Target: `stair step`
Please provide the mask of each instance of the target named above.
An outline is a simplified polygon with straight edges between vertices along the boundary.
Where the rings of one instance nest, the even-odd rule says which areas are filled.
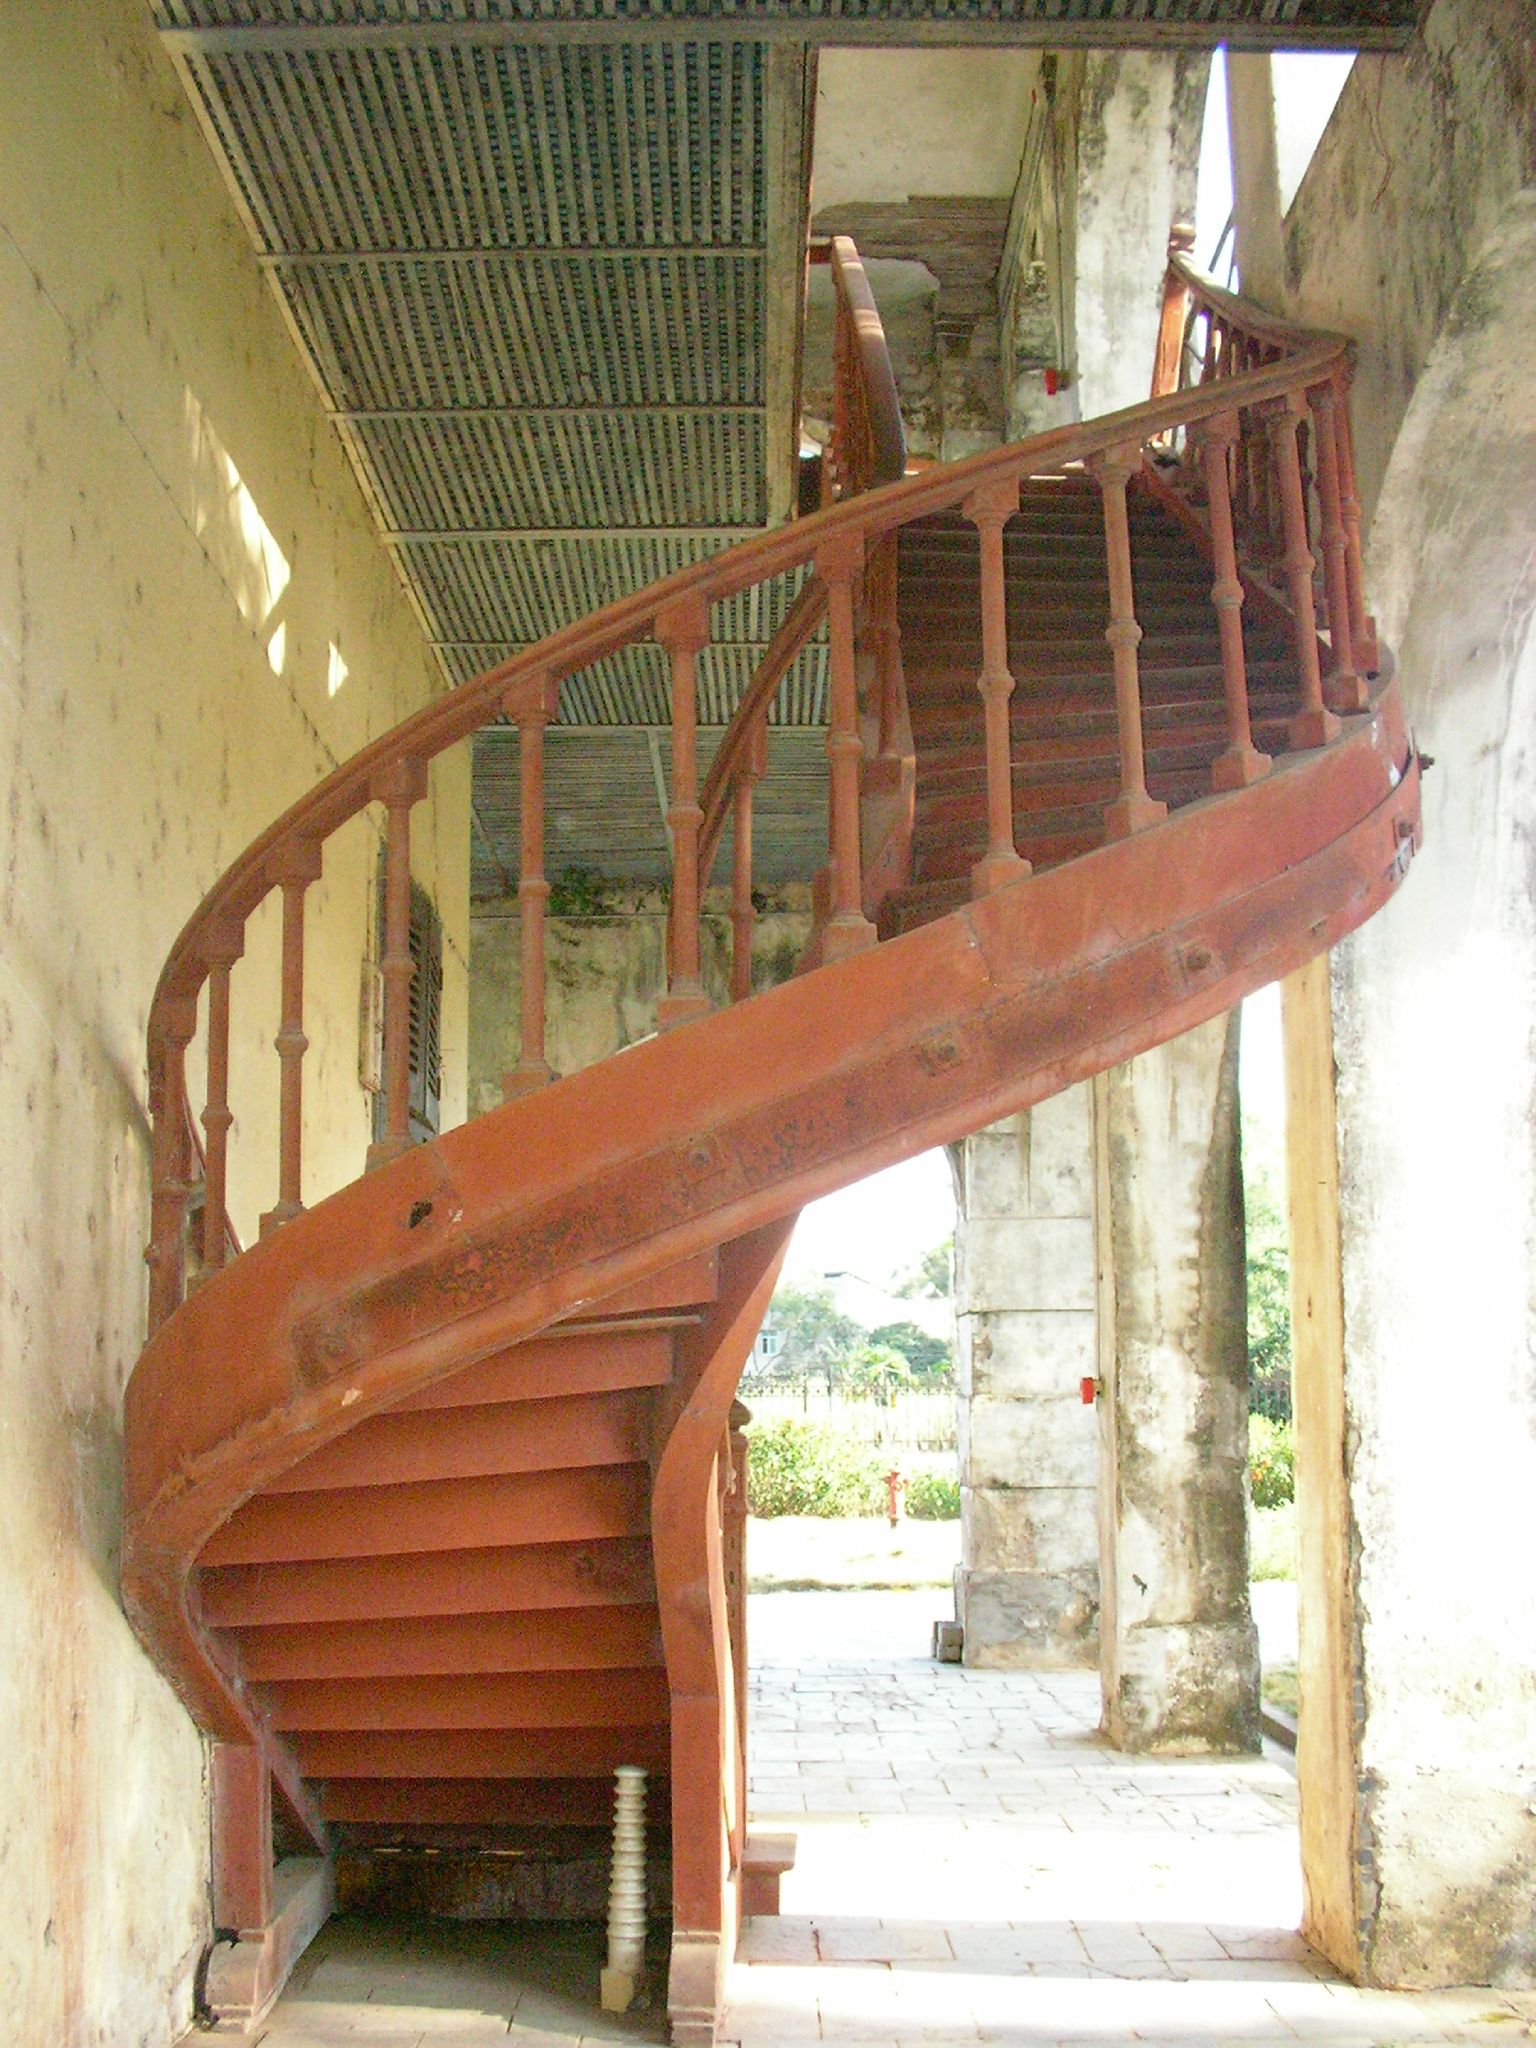
[[[260,1495],[245,1503],[208,1544],[202,1556],[211,1565],[371,1557],[543,1542],[643,1535],[648,1530],[648,1466],[634,1465],[409,1483],[380,1488],[351,1488],[306,1495]]]
[[[249,1681],[332,1678],[370,1679],[394,1676],[469,1673],[504,1673],[561,1669],[604,1670],[661,1664],[662,1650],[658,1617],[653,1605],[604,1608],[582,1607],[400,1618],[379,1622],[326,1622],[261,1625],[241,1632],[241,1668]]]
[[[591,1541],[532,1541],[515,1547],[455,1548],[401,1557],[323,1559],[203,1568],[198,1575],[199,1602],[205,1619],[213,1627],[248,1628],[263,1624],[361,1621],[654,1603],[655,1587],[648,1535]]]
[[[292,1740],[302,1774],[307,1778],[439,1779],[464,1778],[610,1778],[618,1763],[632,1763],[648,1769],[661,1769],[670,1762],[670,1745],[666,1730],[647,1728],[603,1728],[544,1731],[481,1729],[394,1731],[301,1731]]]
[[[430,1411],[388,1412],[367,1419],[348,1434],[298,1463],[267,1488],[267,1495],[406,1484],[423,1481],[568,1468],[622,1465],[643,1461],[650,1447],[649,1403],[643,1395],[620,1391]]]
[[[539,1400],[573,1395],[661,1385],[670,1377],[673,1356],[671,1327],[609,1330],[599,1337],[589,1334],[562,1336],[520,1343],[416,1392],[389,1411],[395,1415],[460,1406]]]
[[[272,1725],[285,1733],[443,1730],[532,1732],[665,1726],[670,1712],[666,1672],[652,1666],[615,1670],[395,1676],[356,1681],[332,1679],[293,1680],[264,1687]]]

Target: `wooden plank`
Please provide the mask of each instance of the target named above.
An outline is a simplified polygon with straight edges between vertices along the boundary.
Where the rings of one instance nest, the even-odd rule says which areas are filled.
[[[426,1412],[391,1412],[370,1418],[347,1435],[298,1463],[268,1490],[270,1495],[373,1486],[390,1486],[444,1479],[631,1464],[644,1460],[648,1446],[648,1403],[644,1395],[621,1392]]]
[[[327,1821],[365,1827],[393,1827],[408,1836],[411,1828],[551,1826],[609,1828],[613,1817],[613,1791],[604,1776],[542,1780],[507,1779],[333,1778],[323,1786],[321,1805]],[[670,1793],[666,1778],[651,1779],[650,1798],[657,1811],[666,1812]]]
[[[672,1337],[670,1329],[615,1331],[610,1328],[599,1343],[593,1334],[570,1334],[514,1346],[443,1380],[433,1382],[396,1406],[394,1414],[461,1406],[532,1400],[664,1384],[671,1373]]]
[[[665,1768],[670,1757],[666,1729],[588,1729],[536,1732],[472,1729],[395,1732],[304,1732],[293,1739],[305,1778],[332,1780],[342,1778],[607,1778],[621,1761],[652,1769]]]
[[[647,1470],[637,1465],[340,1490],[311,1495],[260,1495],[245,1503],[213,1536],[199,1561],[211,1565],[388,1556],[536,1542],[639,1535],[647,1526]]]
[[[527,1730],[536,1731],[661,1727],[668,1718],[668,1693],[665,1672],[653,1667],[627,1670],[532,1672],[371,1678],[363,1683],[348,1679],[306,1679],[273,1684],[266,1689],[273,1725],[281,1731]]]
[[[211,1627],[243,1628],[263,1624],[301,1624],[546,1611],[554,1609],[646,1605],[655,1600],[649,1536],[635,1538],[446,1551],[395,1558],[325,1560],[228,1566],[200,1571],[198,1588],[203,1620]]]
[[[590,1671],[661,1664],[660,1636],[654,1606],[611,1608],[569,1607],[530,1613],[478,1613],[401,1621],[297,1623],[258,1627],[240,1632],[240,1660],[247,1681],[580,1669]]]
[[[695,1306],[715,1300],[718,1289],[718,1251],[711,1248],[670,1266],[646,1280],[599,1299],[592,1306],[592,1310],[606,1316]]]

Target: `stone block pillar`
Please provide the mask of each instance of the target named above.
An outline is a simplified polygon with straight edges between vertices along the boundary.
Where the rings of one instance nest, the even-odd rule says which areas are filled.
[[[1245,1265],[1237,1084],[1237,1019],[1234,1012],[1112,1071],[1094,1084],[1100,1261],[1101,1426],[1105,1447],[1101,1554],[1104,1729],[1117,1748],[1167,1753],[1245,1753],[1259,1748],[1257,1641],[1249,1604],[1246,1508],[1247,1388]]]
[[[1090,1096],[1085,1085],[986,1130],[957,1147],[956,1299],[961,1396],[962,1564],[956,1575],[956,1611],[965,1633],[964,1660],[971,1665],[1039,1669],[1091,1666],[1097,1660],[1097,1431],[1080,1395],[1080,1380],[1096,1370]]]

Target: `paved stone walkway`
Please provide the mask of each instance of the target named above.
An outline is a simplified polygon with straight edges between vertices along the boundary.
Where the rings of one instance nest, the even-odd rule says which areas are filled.
[[[1138,2042],[1178,2048],[1299,2041],[1325,2048],[1390,2048],[1416,2042],[1495,2043],[1536,2039],[1536,1996],[1479,1992],[1409,1996],[1361,1992],[1343,1983],[1300,1940],[1294,1781],[1278,1753],[1246,1763],[1134,1761],[1103,1748],[1095,1736],[1095,1679],[976,1673],[930,1663],[925,1638],[940,1595],[758,1595],[754,1600],[754,1822],[798,1831],[800,1861],[784,1882],[782,1918],[749,1925],[719,2037],[742,2048],[804,2048],[813,2041],[893,2048]],[[262,2037],[270,2048],[448,2048],[506,2039],[536,2048],[665,2037],[655,2012],[604,2023],[591,2009],[592,1939],[569,1930],[370,1929],[346,1922],[329,1929]]]

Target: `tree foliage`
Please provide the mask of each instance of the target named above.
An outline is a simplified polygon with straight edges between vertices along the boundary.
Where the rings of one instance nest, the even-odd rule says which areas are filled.
[[[938,1338],[931,1336],[909,1320],[880,1326],[869,1334],[871,1343],[890,1347],[903,1354],[916,1380],[937,1384],[949,1382],[953,1374],[953,1356],[951,1347]]]

